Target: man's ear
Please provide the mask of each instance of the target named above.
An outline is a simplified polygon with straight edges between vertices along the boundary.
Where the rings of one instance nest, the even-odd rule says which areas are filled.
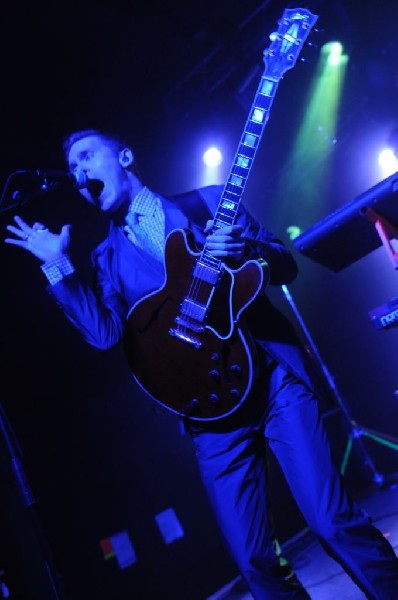
[[[126,168],[133,164],[134,160],[134,156],[132,151],[129,148],[125,148],[119,152],[119,162],[122,166]]]

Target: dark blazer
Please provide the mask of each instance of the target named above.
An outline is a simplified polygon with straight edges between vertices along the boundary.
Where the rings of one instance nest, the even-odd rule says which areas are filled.
[[[49,288],[59,305],[87,342],[100,349],[107,349],[119,343],[123,339],[125,321],[129,311],[142,297],[160,288],[164,282],[164,266],[129,241],[122,228],[111,221],[108,237],[93,251],[93,264],[96,276],[96,285],[92,287],[83,284],[76,272]],[[261,293],[245,312],[253,336],[266,351],[312,387],[307,360],[292,324],[271,303],[265,293]],[[297,266],[291,254],[284,244],[254,219],[245,208],[241,206],[237,222],[243,226],[248,249],[246,260],[260,257],[266,260],[270,268],[270,285],[280,285],[290,283],[297,275]],[[165,214],[166,235],[174,229],[191,228],[199,250],[205,241],[204,231],[206,218],[215,214],[222,190],[222,186],[210,186],[191,192],[200,198],[206,210],[198,211],[202,216],[193,221],[181,209],[186,205],[183,197],[161,198]]]

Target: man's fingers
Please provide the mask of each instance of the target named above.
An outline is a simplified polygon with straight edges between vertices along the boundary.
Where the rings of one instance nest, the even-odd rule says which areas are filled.
[[[6,243],[22,247],[25,247],[26,243],[26,240],[20,240],[12,238],[7,238],[3,241]]]
[[[7,226],[7,230],[21,238],[23,240],[27,239],[27,238],[29,234],[27,230],[26,231],[19,229],[16,227],[12,225],[8,225],[10,226]]]

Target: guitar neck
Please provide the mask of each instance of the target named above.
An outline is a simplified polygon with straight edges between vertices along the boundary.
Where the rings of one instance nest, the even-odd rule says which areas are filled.
[[[267,76],[267,68],[262,76],[240,140],[236,154],[225,186],[213,220],[213,230],[232,225],[236,220],[240,203],[265,126],[268,120],[269,114],[279,83],[278,79]],[[202,254],[202,260],[215,266],[220,262],[210,254],[205,245]]]
[[[294,67],[301,49],[318,17],[306,9],[286,9],[279,23],[278,31],[270,35],[271,43],[270,47],[264,51],[265,69],[261,78],[230,172],[214,217],[212,231],[234,224],[245,187],[269,114],[280,81],[287,70]],[[212,257],[205,243],[200,260],[215,269],[220,269],[221,261]]]
[[[274,80],[263,74],[242,135],[235,158],[216,213],[214,219],[214,227],[218,228],[233,224],[237,216],[239,206],[260,141],[268,119],[270,110],[279,84],[279,80]]]

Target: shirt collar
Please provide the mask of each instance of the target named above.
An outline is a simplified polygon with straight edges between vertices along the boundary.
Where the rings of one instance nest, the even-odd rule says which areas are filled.
[[[131,203],[129,207],[128,213],[133,213],[143,215],[153,215],[156,208],[160,202],[159,198],[147,187],[145,186],[138,193],[134,198]]]

